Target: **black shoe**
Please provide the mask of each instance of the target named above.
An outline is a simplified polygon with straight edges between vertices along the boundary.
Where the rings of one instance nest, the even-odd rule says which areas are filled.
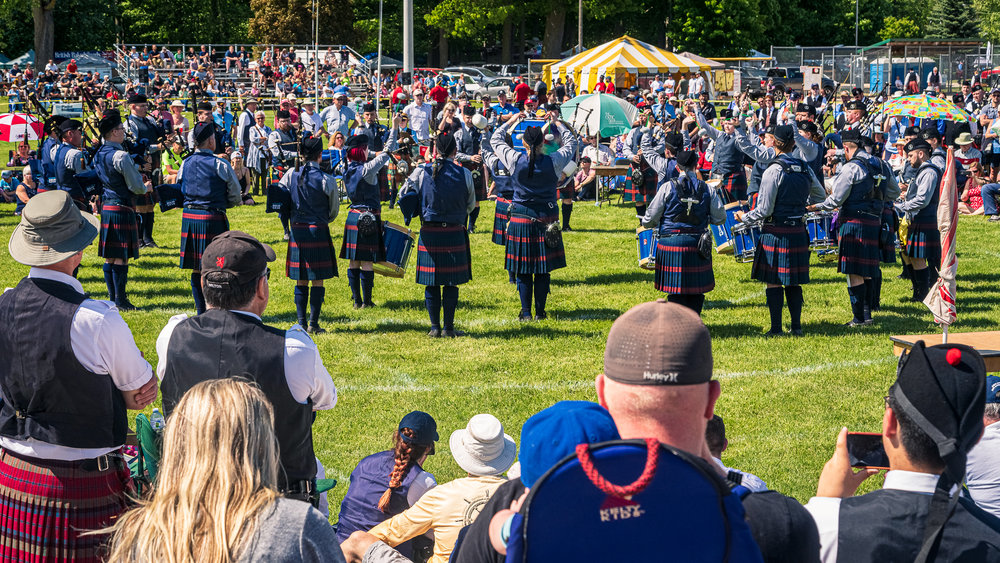
[[[353,304],[353,308],[356,309],[362,309],[363,307],[363,303],[355,302]]]
[[[116,303],[116,306],[119,311],[134,311],[139,309],[134,305],[126,298],[124,301]]]
[[[561,228],[562,231],[569,232],[573,231],[572,227],[566,226]]]
[[[142,246],[152,248],[159,248],[159,246],[152,239],[148,239],[150,240],[143,241]]]
[[[847,328],[854,328],[864,326],[866,325],[865,321],[859,321],[855,319],[852,318],[849,322],[845,323],[843,326]]]
[[[303,318],[299,318],[301,319],[297,319],[297,324],[301,327],[308,332],[308,326],[307,321]]]
[[[518,315],[518,320],[523,322],[532,320],[532,317],[530,313],[526,314],[522,313]]]
[[[367,309],[374,308],[377,306],[372,302],[366,302],[362,303],[361,308]]]
[[[465,336],[466,334],[464,331],[452,329],[446,329],[441,332],[441,336],[446,337],[452,338]]]
[[[316,323],[310,323],[309,327],[308,332],[312,334],[321,334],[327,332],[326,330],[322,328]]]
[[[874,319],[870,318],[865,320],[864,320],[863,324],[866,326],[868,326],[873,325],[874,321]]]
[[[777,337],[784,336],[785,334],[782,330],[774,331],[775,330],[770,330],[763,334],[764,337]]]
[[[434,328],[432,327],[430,331],[428,333],[428,337],[435,338],[441,337],[442,335],[441,330],[438,328]]]
[[[290,239],[289,233],[285,232],[283,236],[283,241],[289,241]]]
[[[547,313],[543,312],[536,314],[534,318],[537,321],[539,321],[547,319]]]
[[[804,336],[803,330],[800,328],[794,328],[789,331],[791,335],[796,337],[800,337]]]

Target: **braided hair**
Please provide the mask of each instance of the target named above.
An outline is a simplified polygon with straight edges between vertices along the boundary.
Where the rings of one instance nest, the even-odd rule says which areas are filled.
[[[412,441],[417,435],[411,428],[404,428],[394,434],[394,453],[395,465],[390,473],[388,487],[379,500],[377,506],[380,511],[387,513],[393,489],[400,487],[409,470],[424,454],[432,451],[434,445],[418,444]],[[403,435],[409,440],[404,441]]]
[[[435,142],[436,148],[436,154],[432,168],[432,177],[436,180],[437,175],[445,160],[455,154],[457,150],[457,143],[453,135],[448,133],[440,133],[436,138]]]
[[[541,128],[536,126],[530,126],[526,128],[522,137],[522,141],[528,153],[529,164],[527,174],[529,178],[534,175],[535,159],[545,140],[545,136]]]

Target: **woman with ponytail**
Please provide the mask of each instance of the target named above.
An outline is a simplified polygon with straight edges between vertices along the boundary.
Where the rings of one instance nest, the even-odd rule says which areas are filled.
[[[428,490],[437,485],[433,475],[423,470],[422,465],[428,456],[434,454],[434,444],[438,439],[435,420],[428,414],[420,411],[413,411],[402,419],[393,437],[394,445],[393,449],[374,454],[362,459],[351,474],[349,488],[341,505],[337,530],[338,541],[343,542],[355,531],[367,531],[383,521],[409,508]],[[414,549],[410,541],[396,548],[409,559]]]
[[[565,123],[558,123],[553,125],[559,132],[560,148],[551,154],[545,154],[545,135],[539,127],[527,127],[522,138],[524,153],[512,147],[508,136],[526,115],[522,114],[496,130],[489,142],[501,164],[510,171],[513,194],[506,234],[506,269],[516,277],[521,306],[519,320],[530,320],[533,295],[536,321],[547,318],[546,301],[550,284],[550,271],[566,266],[563,243],[556,224],[560,210],[556,207],[558,179],[568,164],[573,161],[577,147],[577,138]]]

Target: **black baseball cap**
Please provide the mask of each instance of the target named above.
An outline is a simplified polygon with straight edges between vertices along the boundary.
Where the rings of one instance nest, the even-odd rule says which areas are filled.
[[[401,439],[406,443],[412,443],[420,445],[430,445],[439,440],[439,436],[437,430],[436,422],[432,416],[425,412],[419,411],[412,411],[403,417],[399,424],[398,429]],[[411,429],[415,435],[411,438],[406,436],[401,432],[407,428]]]
[[[795,128],[790,125],[782,125],[776,127],[773,134],[776,140],[786,143],[793,141],[795,134]]]
[[[234,283],[244,285],[254,282],[263,274],[268,263],[276,259],[275,253],[270,246],[261,242],[253,236],[241,231],[231,230],[216,236],[203,252],[201,268],[202,276],[205,284],[216,289],[222,289]]]

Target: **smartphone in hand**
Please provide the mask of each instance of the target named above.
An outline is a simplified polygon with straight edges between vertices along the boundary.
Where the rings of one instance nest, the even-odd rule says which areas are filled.
[[[861,468],[889,469],[889,461],[883,445],[881,434],[868,432],[847,432],[847,450],[851,467]]]

